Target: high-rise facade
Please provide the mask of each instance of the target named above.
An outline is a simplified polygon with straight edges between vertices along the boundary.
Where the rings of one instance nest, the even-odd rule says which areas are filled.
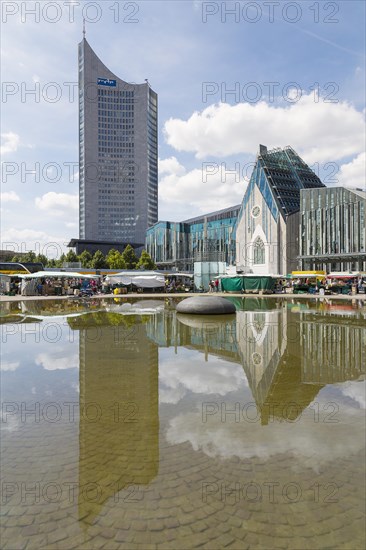
[[[366,271],[366,192],[359,188],[332,187],[317,190],[311,189],[301,190],[300,197],[300,257],[302,269],[323,269],[328,272],[337,271]]]
[[[158,221],[157,122],[158,113],[157,95],[151,88],[147,80],[142,84],[134,84],[128,83],[118,77],[104,65],[94,52],[84,37],[79,46],[78,54],[79,64],[79,237],[79,243],[94,243],[94,248],[98,248],[97,243],[144,245],[146,229]]]

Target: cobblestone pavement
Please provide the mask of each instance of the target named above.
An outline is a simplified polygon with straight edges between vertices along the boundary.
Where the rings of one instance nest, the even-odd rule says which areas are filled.
[[[364,548],[364,527],[362,474],[365,457],[361,454],[325,466],[315,473],[311,467],[296,471],[290,454],[277,455],[267,460],[255,458],[241,460],[235,457],[224,461],[194,450],[190,444],[168,445],[164,436],[160,435],[158,469],[147,462],[145,471],[142,460],[126,466],[132,468],[131,477],[140,469],[147,477],[154,476],[148,484],[127,486],[117,492],[111,487],[95,501],[93,490],[85,499],[81,498],[77,488],[74,493],[69,487],[80,482],[80,466],[78,431],[74,424],[61,430],[35,428],[29,431],[22,427],[22,437],[14,439],[9,433],[3,442],[3,448],[6,452],[2,468],[3,481],[7,483],[4,495],[9,495],[8,503],[2,505],[2,549],[26,549],[119,548],[131,550],[208,548],[212,550],[225,548],[240,549],[331,549],[360,550]],[[102,493],[107,487],[106,481],[100,479],[100,464],[96,464],[93,478],[93,456],[89,456],[88,483],[101,483]],[[302,493],[300,498],[291,492],[294,481]],[[19,496],[22,482],[27,493]]]

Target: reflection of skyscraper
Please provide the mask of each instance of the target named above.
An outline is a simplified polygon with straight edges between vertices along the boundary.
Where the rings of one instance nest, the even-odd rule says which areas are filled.
[[[141,321],[141,317],[104,313],[97,313],[69,319],[70,327],[80,330],[80,437],[79,486],[83,488],[97,484],[99,495],[96,503],[79,493],[79,509],[80,517],[94,518],[99,512],[104,502],[121,490],[133,484],[142,485],[150,483],[158,473],[159,448],[158,385],[158,347],[147,338],[145,325]]]

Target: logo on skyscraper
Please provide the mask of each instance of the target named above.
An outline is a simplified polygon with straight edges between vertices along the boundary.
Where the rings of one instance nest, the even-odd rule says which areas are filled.
[[[103,78],[98,78],[97,82],[99,86],[100,85],[112,87],[116,87],[116,80]]]

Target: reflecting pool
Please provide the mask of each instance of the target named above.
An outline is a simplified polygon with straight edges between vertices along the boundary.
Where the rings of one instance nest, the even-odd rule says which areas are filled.
[[[365,545],[365,517],[364,513],[366,308],[362,301],[304,300],[273,298],[228,298],[236,304],[236,315],[206,317],[177,314],[175,299],[123,299],[8,302],[1,303],[2,360],[1,364],[2,418],[1,426],[2,500],[2,548],[73,548],[178,549],[203,548],[363,549]]]

